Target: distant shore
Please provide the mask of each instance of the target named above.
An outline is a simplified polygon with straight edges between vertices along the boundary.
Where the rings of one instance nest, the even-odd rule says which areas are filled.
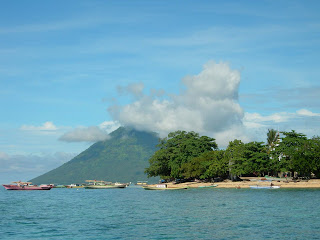
[[[296,181],[289,180],[287,181],[275,181],[277,180],[269,181],[264,181],[260,179],[262,178],[246,178],[242,181],[233,182],[230,180],[226,180],[222,182],[209,183],[193,182],[189,182],[176,184],[172,183],[168,183],[166,184],[170,187],[179,186],[179,187],[183,186],[187,186],[191,188],[196,188],[205,186],[209,186],[213,184],[219,185],[215,188],[250,188],[250,186],[257,186],[255,185],[264,186],[270,186],[272,182],[273,186],[280,186],[280,188],[320,188],[320,179],[316,179]]]

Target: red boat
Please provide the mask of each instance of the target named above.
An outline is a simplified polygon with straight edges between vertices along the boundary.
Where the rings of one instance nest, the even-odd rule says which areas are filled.
[[[39,185],[41,186],[34,185],[33,186],[31,182],[23,182],[20,181],[16,182],[12,182],[16,184],[14,185],[2,185],[4,186],[6,190],[49,190],[53,187],[50,185]]]

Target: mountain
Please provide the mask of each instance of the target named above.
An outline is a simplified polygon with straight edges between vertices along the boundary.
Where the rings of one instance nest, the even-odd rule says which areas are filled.
[[[146,174],[144,174],[145,168],[149,166],[148,160],[156,150],[156,146],[159,138],[157,134],[155,133],[139,131],[129,128],[121,127],[109,134],[110,138],[108,140],[96,142],[86,150],[81,153],[68,162],[57,168],[31,180],[30,181],[36,184],[47,183],[63,184],[78,183],[83,183],[87,180],[100,180],[126,182],[132,182],[148,180]]]

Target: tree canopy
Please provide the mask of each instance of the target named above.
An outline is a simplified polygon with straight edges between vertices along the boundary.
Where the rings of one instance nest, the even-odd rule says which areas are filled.
[[[149,166],[145,171],[149,177],[154,176],[159,176],[166,179],[183,178],[210,179],[216,177],[222,177],[253,176],[276,175],[282,172],[290,172],[309,177],[314,174],[320,178],[320,137],[314,137],[310,140],[303,133],[298,133],[293,130],[290,132],[281,132],[282,137],[280,139],[280,133],[273,129],[269,129],[267,135],[267,139],[266,143],[260,142],[254,142],[244,143],[240,140],[236,140],[230,141],[226,150],[219,150],[214,138],[203,136],[200,137],[198,133],[192,132],[178,131],[170,133],[166,138],[161,139],[158,145],[158,149],[149,160]]]
[[[212,138],[205,136],[200,137],[198,133],[193,132],[179,131],[169,133],[168,137],[161,139],[157,146],[159,150],[149,159],[150,166],[145,170],[149,177],[154,176],[159,176],[163,178],[184,178],[184,171],[181,165],[188,163],[194,158],[198,157],[203,153],[211,151],[218,148],[214,138]]]

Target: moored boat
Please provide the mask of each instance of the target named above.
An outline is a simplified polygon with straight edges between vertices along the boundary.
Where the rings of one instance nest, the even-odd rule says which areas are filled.
[[[186,186],[182,187],[168,187],[168,185],[166,184],[158,184],[154,186],[152,186],[146,185],[145,187],[145,185],[141,187],[144,188],[146,190],[179,190],[186,189],[190,188]]]
[[[113,184],[119,188],[125,188],[129,185],[131,184],[125,183],[121,183],[117,182]]]
[[[71,185],[66,185],[66,188],[82,188],[84,187],[80,184],[69,184]]]
[[[203,185],[197,187],[199,188],[211,188],[219,186],[216,184],[212,184],[214,185]]]
[[[126,188],[127,186],[127,184],[117,183],[108,182],[101,180],[85,180],[90,184],[85,184],[84,187],[86,189],[103,189],[120,188]]]
[[[147,185],[148,181],[137,181],[136,185]]]
[[[3,186],[4,186],[6,190],[51,190],[52,186],[50,185],[44,185],[44,184],[39,186],[35,185],[31,185],[33,184],[30,182],[24,182],[18,181],[16,182],[12,182],[16,184],[7,184],[9,185],[4,184]]]
[[[264,186],[254,185],[252,186],[248,186],[252,189],[278,189],[281,187],[279,186]]]

